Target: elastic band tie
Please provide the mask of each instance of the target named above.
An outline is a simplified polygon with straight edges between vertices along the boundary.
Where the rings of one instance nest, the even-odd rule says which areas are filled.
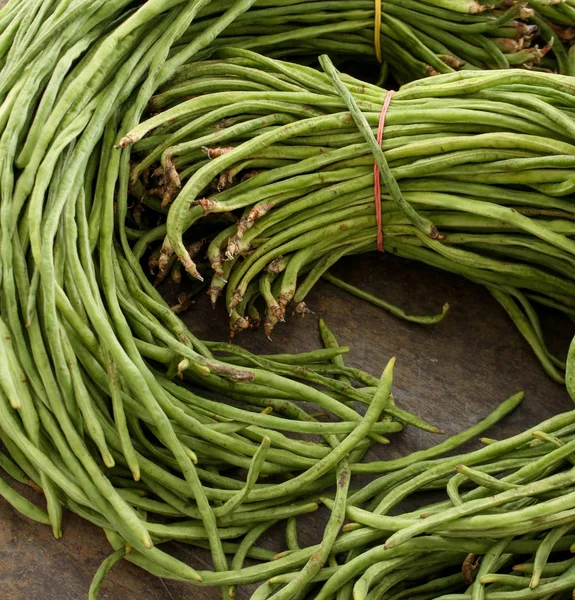
[[[381,179],[380,170],[377,162],[374,166],[374,194],[376,210],[376,216],[378,232],[377,245],[379,251],[384,252],[382,221],[381,190]],[[386,118],[387,113],[393,96],[396,91],[390,90],[387,93],[381,113],[379,123],[377,135],[377,141],[380,146],[382,145]]]
[[[382,58],[381,39],[381,28],[382,6],[382,0],[375,0],[375,11],[374,34],[374,43],[376,56],[379,63],[383,62]]]

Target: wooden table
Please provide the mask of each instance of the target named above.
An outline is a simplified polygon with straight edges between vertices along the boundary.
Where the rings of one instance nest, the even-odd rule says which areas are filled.
[[[239,340],[252,351],[261,352],[311,350],[320,346],[316,318],[323,316],[343,344],[352,346],[345,362],[379,375],[387,359],[397,356],[394,391],[398,404],[441,426],[448,433],[454,433],[477,422],[502,400],[519,390],[525,390],[527,398],[518,410],[490,433],[492,437],[512,435],[555,413],[572,409],[572,404],[564,389],[548,378],[504,312],[484,289],[459,278],[385,255],[370,255],[342,262],[334,273],[414,313],[436,313],[447,300],[452,306],[451,312],[441,324],[426,328],[401,321],[323,282],[308,296],[308,305],[316,313],[303,320],[295,317],[276,329],[271,344],[260,331],[246,333]],[[49,528],[31,522],[16,513],[0,499],[0,599],[9,600],[84,600],[93,574],[110,549],[101,531],[69,513],[64,519],[64,538],[54,541]],[[221,597],[219,590],[193,587],[174,582],[158,580],[125,561],[113,568],[102,589],[101,598],[105,600],[215,600]],[[202,300],[185,316],[192,330],[204,339],[226,340],[227,328],[223,305],[214,311]],[[438,443],[439,437],[411,429],[393,437],[391,446],[378,448],[372,456],[391,458]],[[543,320],[552,350],[563,354],[574,331],[572,324],[555,314],[544,314]],[[316,513],[300,531],[300,542],[311,543],[317,537],[323,522],[321,513]],[[209,567],[202,553],[180,547],[193,565],[202,568]],[[238,600],[248,598],[248,592],[238,594]]]

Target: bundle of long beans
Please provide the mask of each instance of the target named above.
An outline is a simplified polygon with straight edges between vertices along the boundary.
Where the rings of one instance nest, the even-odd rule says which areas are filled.
[[[456,70],[523,67],[575,76],[575,5],[572,0],[513,0],[485,3],[474,0],[426,0],[419,2],[409,0],[363,1],[348,2],[328,0],[311,2],[304,0],[259,0],[249,13],[241,17],[215,41],[219,45],[230,45],[263,51],[269,56],[282,57],[294,56],[301,60],[313,60],[321,51],[344,57],[371,57],[385,63],[382,80],[390,71],[399,83]],[[221,12],[226,5],[225,1],[213,2],[204,14],[207,19]],[[190,29],[189,36],[200,29],[202,24],[198,23]],[[374,27],[377,19],[380,27]]]
[[[575,22],[575,9],[571,0],[496,0],[488,3],[476,0],[255,0],[248,11],[235,16],[210,44],[210,48],[229,45],[262,51],[271,56],[286,58],[292,56],[303,61],[314,61],[320,53],[325,52],[345,58],[377,59],[385,65],[382,78],[390,71],[400,83],[423,77],[465,69],[517,68],[541,68],[571,75],[575,75],[575,60],[570,50]],[[199,5],[194,20],[184,34],[176,42],[174,51],[188,44],[223,16],[232,4],[230,0],[213,0]],[[12,34],[27,11],[22,10],[16,17],[17,25],[10,30]]]
[[[213,572],[202,578],[193,568],[164,551],[159,544],[174,539],[210,548],[215,572],[229,569],[226,556],[239,548],[227,542],[248,534],[272,513],[275,521],[316,509],[314,495],[336,482],[337,465],[345,459],[352,468],[373,443],[388,443],[385,434],[400,430],[406,422],[434,431],[438,430],[395,406],[390,392],[393,363],[389,364],[382,381],[332,362],[346,350],[334,348],[297,356],[256,357],[233,346],[203,343],[176,317],[146,277],[130,245],[142,232],[126,228],[130,156],[112,148],[124,132],[136,125],[154,90],[254,2],[243,0],[231,3],[229,11],[186,45],[171,49],[207,1],[151,0],[140,4],[125,0],[11,1],[0,14],[0,439],[8,454],[0,454],[0,465],[15,478],[43,490],[47,510],[34,505],[1,481],[0,493],[29,517],[50,525],[56,537],[62,535],[62,511],[65,506],[105,530],[113,542],[131,550],[130,559],[156,574],[192,582],[215,583]],[[331,375],[360,379],[358,388]]]
[[[510,0],[485,3],[474,0],[387,0],[380,2],[381,10],[375,10],[379,2],[371,0],[335,1],[331,0],[258,0],[252,10],[240,17],[215,41],[215,45],[230,45],[263,51],[270,56],[280,57],[295,56],[314,57],[323,52],[349,57],[366,57],[384,59],[393,75],[401,82],[460,69],[501,68],[537,65],[550,48],[544,41],[542,48],[534,42],[538,29],[530,20],[537,12],[524,1]],[[228,0],[218,0],[210,4],[202,14],[208,21],[227,8]],[[201,30],[203,22],[196,22],[185,36],[194,36]],[[570,73],[568,63],[562,63],[563,72]],[[374,27],[378,18],[380,27]]]
[[[575,317],[575,206],[573,196],[575,82],[571,78],[523,71],[469,72],[430,78],[404,86],[391,100],[381,151],[374,137],[386,91],[338,74],[326,64],[335,80],[310,68],[277,61],[243,50],[225,49],[218,60],[187,65],[152,99],[151,106],[160,112],[128,132],[119,145],[133,144],[139,155],[132,168],[133,193],[150,208],[168,212],[166,223],[148,231],[135,245],[135,256],[142,256],[148,245],[165,237],[158,262],[160,270],[168,271],[176,257],[192,277],[202,278],[187,248],[196,241],[194,229],[210,215],[228,214],[232,222],[211,239],[206,253],[214,273],[209,290],[213,300],[224,293],[233,332],[248,327],[251,320],[259,320],[255,299],[263,297],[266,307],[265,327],[268,334],[292,304],[295,312],[305,312],[305,297],[320,276],[346,286],[325,272],[341,257],[376,249],[378,230],[374,200],[374,160],[380,165],[387,187],[381,197],[384,250],[464,275],[485,285],[509,313],[550,375],[561,382],[566,364],[548,353],[532,302],[543,304]],[[155,176],[165,182],[153,192],[162,196],[162,201],[145,190],[144,183]],[[409,317],[415,321],[436,322],[445,312],[435,317]],[[389,307],[395,314],[406,317],[398,307]],[[204,93],[187,98],[193,90]]]
[[[0,493],[27,516],[52,527],[55,536],[61,536],[63,506],[104,529],[115,551],[98,572],[90,594],[93,599],[107,570],[124,557],[157,575],[202,585],[221,586],[226,598],[234,598],[234,585],[265,581],[276,575],[293,580],[276,597],[291,598],[335,570],[340,580],[352,581],[364,567],[352,561],[362,548],[390,535],[378,527],[337,535],[348,508],[376,498],[380,515],[392,499],[377,498],[394,482],[410,480],[423,490],[428,484],[416,476],[433,461],[486,429],[514,408],[523,396],[513,396],[477,426],[423,453],[392,463],[359,463],[372,442],[386,443],[385,434],[400,430],[406,422],[435,432],[435,428],[395,406],[391,390],[394,360],[390,361],[380,379],[341,364],[341,354],[327,328],[321,326],[328,350],[294,356],[257,357],[230,345],[202,342],[174,315],[147,277],[140,264],[141,252],[157,234],[127,227],[130,150],[115,151],[112,146],[137,125],[152,96],[256,0],[228,2],[229,10],[184,43],[177,43],[209,0],[59,0],[27,0],[8,4],[0,13],[0,382],[0,438],[8,454],[0,454],[0,466],[16,480],[43,490],[47,510],[34,505],[1,480]],[[269,74],[298,98],[268,99],[280,115],[265,124],[270,127],[303,114],[345,124],[353,136],[352,117],[326,77],[320,76],[321,89],[309,94],[299,79]],[[295,550],[294,517],[316,509],[318,494],[333,511],[320,547]],[[274,522],[287,520],[292,553],[262,566],[242,568],[246,556],[268,561],[272,552],[253,546],[259,535]],[[172,539],[211,549],[214,570],[197,571],[160,547]],[[568,490],[568,476],[544,482],[537,487],[513,488],[515,495],[486,501],[476,511],[532,496],[543,503],[549,485]],[[489,446],[464,462],[482,464],[516,447],[521,459],[536,464],[523,448],[531,433]],[[438,236],[435,226],[397,195],[398,216],[426,235]],[[393,469],[397,473],[349,495],[350,472],[384,473]],[[570,431],[556,431],[573,424],[571,412],[539,427],[570,449]],[[168,160],[158,183],[169,201],[177,187],[177,167]],[[359,86],[361,108],[374,107],[382,91]],[[548,451],[554,439],[534,451],[547,459],[545,471],[558,468],[558,455]],[[449,458],[428,485],[437,486],[455,467]],[[544,506],[547,527],[557,513],[557,503]],[[282,581],[267,582],[254,597],[264,597]],[[513,486],[541,473],[518,471]],[[269,105],[250,107],[258,117],[267,118]],[[515,545],[512,552],[529,554],[535,545]],[[347,553],[348,566],[340,570],[337,556]],[[312,434],[305,441],[285,434]],[[392,497],[410,492],[403,484]],[[331,499],[328,488],[335,483],[338,491]],[[189,260],[183,264],[190,273],[195,272]],[[307,412],[298,400],[313,405]],[[264,70],[258,80],[270,82]],[[351,517],[362,525],[361,514]]]

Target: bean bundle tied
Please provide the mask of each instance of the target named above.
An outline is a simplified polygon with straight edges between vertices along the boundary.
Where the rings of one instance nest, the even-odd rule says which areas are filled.
[[[240,17],[215,41],[215,45],[233,46],[265,52],[269,56],[281,58],[291,57],[304,62],[314,61],[318,54],[327,52],[344,60],[365,58],[385,61],[382,78],[389,72],[401,82],[464,69],[532,67],[556,70],[569,74],[573,68],[567,57],[570,28],[575,22],[571,16],[562,14],[562,8],[551,10],[551,16],[557,22],[557,10],[568,26],[552,28],[547,15],[538,13],[540,3],[529,3],[515,0],[485,3],[474,0],[425,0],[421,1],[407,0],[356,0],[352,1],[259,0],[249,12]],[[211,3],[204,14],[208,20],[223,11],[227,3],[221,0]],[[199,22],[185,35],[190,36],[202,30]],[[556,46],[561,60],[557,60],[550,50]]]
[[[339,74],[324,60],[330,76],[308,68],[270,59],[242,49],[218,50],[219,58],[185,66],[151,99],[151,109],[161,111],[128,132],[119,145],[132,145],[135,152],[131,175],[132,195],[150,211],[167,215],[165,222],[147,231],[135,246],[135,254],[142,257],[148,245],[165,241],[155,249],[159,271],[165,275],[177,263],[198,280],[213,273],[209,291],[212,301],[223,295],[234,333],[260,321],[256,300],[263,298],[265,309],[264,326],[268,335],[289,310],[306,313],[305,297],[321,277],[390,309],[396,315],[416,322],[435,323],[445,315],[445,307],[437,316],[417,317],[359,291],[329,274],[329,268],[342,257],[376,249],[378,227],[374,205],[374,160],[380,165],[386,187],[382,196],[384,250],[460,274],[484,285],[505,308],[550,375],[562,383],[566,364],[548,352],[533,304],[543,304],[575,317],[575,245],[573,168],[575,159],[574,83],[570,78],[523,71],[470,72],[440,76],[408,84],[395,94],[387,115],[382,151],[374,139],[386,91]],[[212,268],[200,271],[189,250],[198,248],[196,229],[204,220],[226,214],[231,222],[213,235],[204,253]]]
[[[526,68],[575,76],[575,55],[572,49],[575,36],[575,7],[571,0],[510,0],[490,2],[475,0],[353,0],[259,0],[249,12],[241,16],[214,41],[215,46],[233,46],[260,51],[275,58],[291,57],[300,62],[315,62],[317,55],[325,51],[341,60],[377,59],[384,64],[381,75],[383,81],[389,72],[400,83],[428,76],[463,70],[503,68]],[[206,23],[216,18],[229,6],[226,0],[218,0],[211,3],[200,16]],[[198,20],[185,35],[185,39],[190,39],[204,28],[204,22]]]

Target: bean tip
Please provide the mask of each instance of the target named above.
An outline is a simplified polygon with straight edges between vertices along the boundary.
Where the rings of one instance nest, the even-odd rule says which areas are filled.
[[[115,462],[112,456],[110,455],[105,455],[107,456],[103,456],[103,460],[106,467],[111,469],[112,468],[115,466]]]
[[[114,149],[121,149],[126,147],[135,143],[140,139],[139,137],[134,135],[129,134],[121,138],[118,144],[114,145]]]
[[[491,439],[493,438],[482,437],[480,439],[479,437],[479,442],[485,445],[490,445],[496,442],[498,440]]]
[[[431,224],[429,231],[429,238],[437,240],[441,240],[445,239],[445,236],[439,232],[439,231],[435,225]]]

